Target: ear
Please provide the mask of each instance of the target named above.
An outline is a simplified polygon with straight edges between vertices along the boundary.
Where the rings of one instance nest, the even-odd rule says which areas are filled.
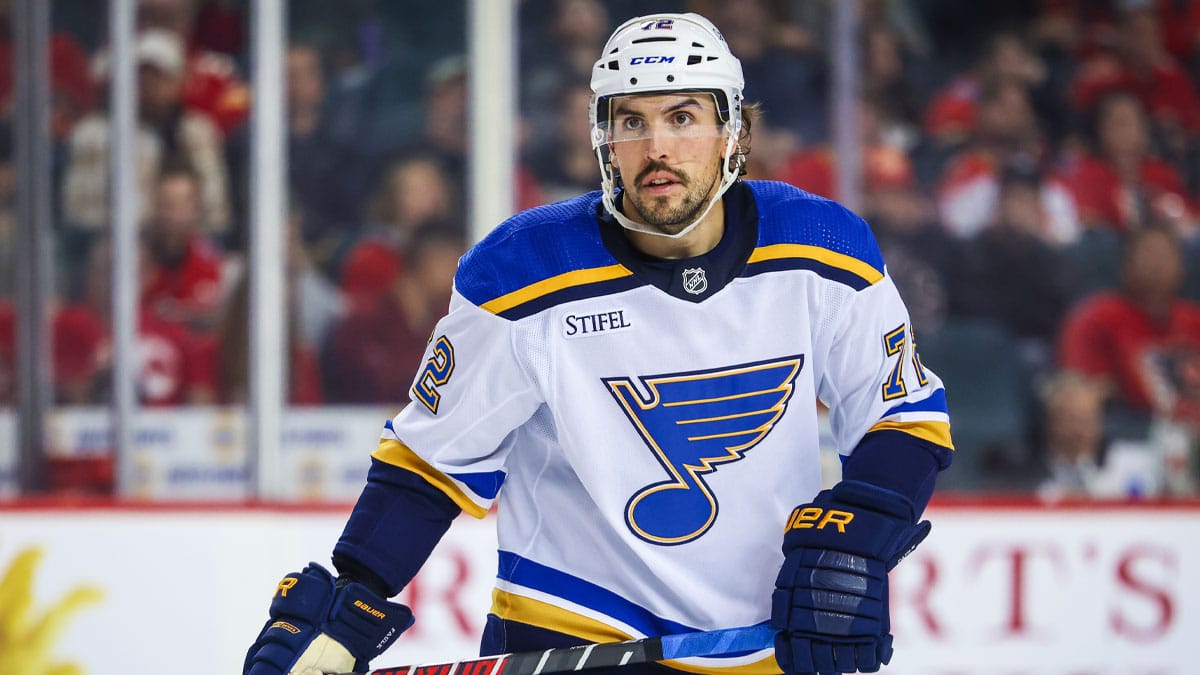
[[[619,187],[621,178],[621,171],[619,165],[616,161],[616,153],[615,155],[613,144],[609,142],[606,162],[613,176],[614,184]]]
[[[623,178],[619,168],[613,165],[611,161],[609,162],[610,172],[612,177],[614,188],[623,188]]]
[[[732,156],[729,161],[729,167],[736,170],[739,176],[744,176],[747,172],[746,166],[747,162],[747,155],[739,142],[734,148]]]

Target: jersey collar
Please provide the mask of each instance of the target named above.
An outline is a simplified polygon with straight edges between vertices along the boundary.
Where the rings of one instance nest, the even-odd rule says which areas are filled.
[[[620,224],[600,206],[597,212],[602,240],[608,251],[637,277],[674,297],[693,302],[701,302],[717,292],[742,273],[757,242],[758,230],[757,206],[750,188],[743,181],[737,181],[723,196],[725,215],[725,229],[721,239],[712,250],[702,255],[680,259],[666,260],[647,255],[633,247]],[[619,193],[615,203],[621,204]]]

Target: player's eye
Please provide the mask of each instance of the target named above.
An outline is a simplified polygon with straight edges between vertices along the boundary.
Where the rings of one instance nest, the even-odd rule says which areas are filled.
[[[694,117],[689,113],[681,111],[676,111],[671,118],[672,123],[676,126],[688,126],[694,121]]]
[[[621,119],[620,125],[623,130],[630,131],[637,131],[644,128],[644,122],[641,118],[629,116]]]

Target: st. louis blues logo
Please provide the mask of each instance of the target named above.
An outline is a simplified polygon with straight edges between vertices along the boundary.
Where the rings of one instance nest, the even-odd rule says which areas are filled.
[[[799,355],[773,360],[711,370],[640,377],[641,391],[636,388],[630,378],[605,378],[604,383],[670,478],[651,484],[635,492],[626,505],[625,520],[634,535],[651,543],[669,545],[682,544],[700,537],[714,524],[718,511],[718,500],[703,477],[717,470],[720,464],[739,460],[771,431],[785,411],[793,391],[793,382],[803,365],[803,356]]]

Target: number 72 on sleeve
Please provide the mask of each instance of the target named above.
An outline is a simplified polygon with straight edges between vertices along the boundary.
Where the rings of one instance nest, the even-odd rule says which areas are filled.
[[[445,385],[453,373],[455,365],[453,345],[446,336],[442,335],[435,340],[431,351],[431,355],[424,364],[412,389],[413,396],[433,413],[437,413],[441,395],[437,390],[438,386]]]
[[[916,348],[915,340],[911,338],[909,326],[903,324],[883,335],[883,347],[887,357],[899,356],[891,370],[887,379],[882,386],[882,397],[885,402],[903,397],[909,393],[902,374],[904,364],[906,360],[905,353],[908,352],[917,378],[918,388],[927,385],[929,380]]]

